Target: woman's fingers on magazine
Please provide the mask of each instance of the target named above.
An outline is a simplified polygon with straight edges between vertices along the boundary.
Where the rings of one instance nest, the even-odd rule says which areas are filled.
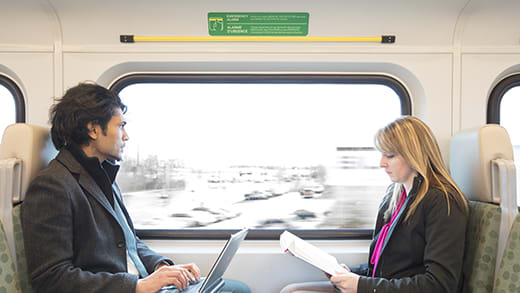
[[[331,275],[326,272],[324,272],[325,276],[329,279],[331,278]]]

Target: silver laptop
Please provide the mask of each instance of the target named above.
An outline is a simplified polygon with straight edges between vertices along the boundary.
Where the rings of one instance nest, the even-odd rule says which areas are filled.
[[[165,287],[156,293],[176,293],[180,292],[185,293],[211,293],[218,292],[218,290],[224,286],[224,281],[222,277],[239,247],[241,243],[245,238],[248,232],[248,229],[244,229],[231,235],[219,255],[212,267],[207,277],[203,278],[198,282],[189,286],[184,291],[180,291],[174,286],[169,286]]]

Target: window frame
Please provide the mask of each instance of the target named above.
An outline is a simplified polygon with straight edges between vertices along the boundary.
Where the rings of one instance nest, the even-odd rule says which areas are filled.
[[[487,124],[496,124],[500,125],[500,108],[502,100],[505,94],[511,89],[517,86],[520,86],[520,73],[515,73],[508,76],[497,83],[491,92],[489,98],[487,108]],[[518,202],[518,209],[520,212],[520,202]]]
[[[520,85],[520,73],[516,73],[505,78],[498,82],[491,92],[489,98],[487,108],[487,124],[500,124],[500,108],[501,102],[505,94],[512,88]]]
[[[13,80],[8,77],[4,75],[0,74],[0,85],[4,86],[8,90],[10,91],[14,99],[15,108],[16,114],[16,123],[25,123],[26,119],[25,106],[25,101],[22,92],[18,86]]]
[[[397,94],[401,101],[401,115],[412,115],[412,108],[410,95],[402,83],[390,76],[379,74],[262,74],[198,74],[138,73],[122,77],[111,84],[110,90],[118,94],[127,86],[139,83],[246,83],[253,84],[270,83],[279,84],[288,83],[293,84],[318,83],[335,84],[375,84],[384,85],[392,89]],[[195,240],[220,240],[227,239],[231,233],[239,231],[238,229],[137,229],[136,233],[142,239]],[[295,229],[290,231],[296,235],[305,239],[336,240],[372,240],[373,229]],[[284,229],[251,229],[247,236],[248,240],[278,240]]]

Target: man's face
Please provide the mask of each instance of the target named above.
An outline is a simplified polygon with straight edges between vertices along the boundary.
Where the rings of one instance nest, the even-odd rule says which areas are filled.
[[[93,153],[100,161],[108,160],[112,161],[121,160],[125,143],[129,138],[124,127],[126,125],[126,121],[120,108],[116,108],[114,114],[111,119],[107,124],[107,126],[104,133],[100,125],[96,125],[92,126],[93,130],[90,131],[90,136],[94,139],[90,142]]]

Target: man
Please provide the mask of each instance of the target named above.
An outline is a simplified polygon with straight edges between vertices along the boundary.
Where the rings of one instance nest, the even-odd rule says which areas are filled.
[[[29,186],[22,208],[22,223],[29,276],[35,292],[129,292],[144,293],[155,292],[167,285],[175,285],[181,290],[187,287],[190,281],[199,280],[200,274],[198,267],[194,264],[175,265],[171,260],[155,253],[136,237],[132,222],[122,201],[121,194],[115,180],[119,166],[113,162],[121,160],[124,146],[129,137],[125,130],[125,117],[126,107],[117,95],[98,85],[84,83],[72,88],[51,108],[52,140],[59,153],[46,169],[42,170]],[[249,292],[248,287],[239,282],[227,280],[222,292]]]

